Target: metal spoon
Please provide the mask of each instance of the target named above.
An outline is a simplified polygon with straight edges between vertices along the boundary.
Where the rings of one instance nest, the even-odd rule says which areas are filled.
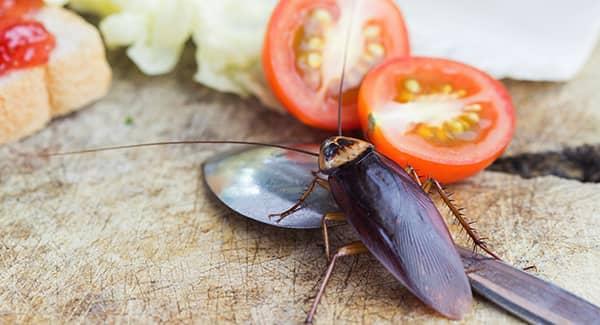
[[[326,212],[339,210],[328,191],[318,187],[305,201],[302,208],[289,217],[277,223],[277,218],[268,218],[269,214],[280,212],[285,210],[294,204],[313,178],[311,172],[319,170],[314,157],[284,149],[252,146],[218,154],[204,163],[203,170],[205,180],[211,190],[219,200],[237,213],[260,222],[274,226],[288,228],[320,228],[322,215]],[[311,144],[307,145],[297,145],[296,147],[316,152],[320,149],[318,145]]]

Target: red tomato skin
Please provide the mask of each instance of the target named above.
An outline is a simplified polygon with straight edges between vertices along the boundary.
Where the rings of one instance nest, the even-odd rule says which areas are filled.
[[[275,8],[269,21],[263,45],[262,59],[263,71],[268,84],[278,100],[289,113],[303,123],[313,127],[332,131],[337,129],[337,101],[330,100],[326,103],[319,101],[295,71],[294,53],[290,50],[293,46],[292,42],[295,29],[301,23],[306,11],[318,7],[336,8],[337,0],[282,0]],[[396,56],[408,56],[410,52],[409,42],[407,29],[400,11],[392,0],[377,0],[395,8],[398,19],[393,23],[396,39],[394,45],[391,40],[387,40],[386,45],[391,49],[390,54]],[[357,112],[357,103],[350,105],[345,105],[342,110],[342,129],[349,130],[360,128],[360,122]],[[328,110],[323,110],[323,105],[327,106]]]
[[[364,133],[375,146],[377,151],[405,167],[411,166],[417,170],[422,177],[432,177],[445,184],[455,183],[476,174],[490,165],[506,150],[514,134],[516,122],[515,113],[511,97],[509,93],[502,83],[481,70],[455,61],[437,58],[417,57],[399,58],[390,59],[369,72],[362,83],[359,95],[359,114],[362,128]],[[389,68],[410,60],[428,62],[432,60],[441,65],[461,65],[468,69],[469,73],[474,73],[483,79],[496,94],[499,114],[505,114],[507,123],[501,126],[503,130],[503,136],[495,145],[494,150],[490,150],[486,157],[475,157],[468,163],[460,163],[454,162],[450,159],[445,161],[434,161],[408,153],[397,147],[392,146],[386,139],[378,127],[374,130],[369,130],[369,114],[374,101],[380,101],[382,97],[374,88],[375,81]]]

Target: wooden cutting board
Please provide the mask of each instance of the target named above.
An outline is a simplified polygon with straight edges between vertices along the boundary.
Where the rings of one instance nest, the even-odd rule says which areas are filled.
[[[202,183],[200,165],[206,158],[227,146],[173,146],[44,159],[30,153],[170,139],[248,139],[262,141],[319,142],[328,134],[307,128],[289,117],[268,111],[254,100],[214,92],[191,82],[194,71],[193,53],[187,53],[176,72],[166,76],[152,78],[141,75],[122,53],[111,54],[115,82],[109,95],[87,109],[51,123],[50,127],[22,142],[0,148],[0,322],[146,322],[300,323],[304,318],[326,265],[319,230],[287,230],[265,226],[231,213],[211,197]],[[549,176],[526,180],[497,172],[484,172],[453,188],[457,199],[500,255],[518,267],[537,265],[537,274],[600,305],[600,184],[583,183]],[[538,152],[586,143],[600,144],[600,47],[578,78],[566,84],[548,83],[507,82],[518,109],[518,131],[507,154]],[[399,323],[413,321],[428,323],[447,322],[417,301],[371,257],[366,255],[341,261],[317,314],[316,323]],[[463,323],[511,323],[519,321],[478,297],[471,312]],[[333,243],[339,245],[355,238],[352,230],[344,225],[333,230]],[[458,235],[457,225],[450,225],[459,242],[464,242],[464,235]]]

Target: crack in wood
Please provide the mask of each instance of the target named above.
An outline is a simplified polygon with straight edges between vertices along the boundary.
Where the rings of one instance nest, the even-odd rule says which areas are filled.
[[[596,183],[600,183],[600,144],[595,145],[585,145],[574,147],[569,147],[560,151],[536,153],[526,153],[510,157],[500,158],[489,167],[488,170],[502,172],[519,175],[524,178],[530,178],[551,175],[566,179],[571,179],[583,182]]]

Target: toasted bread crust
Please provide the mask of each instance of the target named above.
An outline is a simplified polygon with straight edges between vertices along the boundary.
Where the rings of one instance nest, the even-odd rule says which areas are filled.
[[[44,67],[36,67],[36,68],[12,72],[8,75],[1,78],[0,83],[0,143],[4,143],[16,140],[40,130],[50,119],[51,110],[46,85]]]
[[[61,8],[43,8],[34,16],[55,36],[57,44],[47,64],[36,68],[13,71],[0,77],[0,144],[18,140],[39,130],[53,117],[64,115],[76,110],[105,95],[108,91],[111,79],[111,72],[106,60],[104,48],[99,33],[94,27],[72,12]]]
[[[97,29],[75,14],[61,8],[43,8],[36,16],[56,38],[57,46],[51,55],[47,67],[47,83],[51,107],[51,113],[53,117],[66,114],[104,96],[108,91],[111,79],[111,71],[106,60],[103,44]]]

